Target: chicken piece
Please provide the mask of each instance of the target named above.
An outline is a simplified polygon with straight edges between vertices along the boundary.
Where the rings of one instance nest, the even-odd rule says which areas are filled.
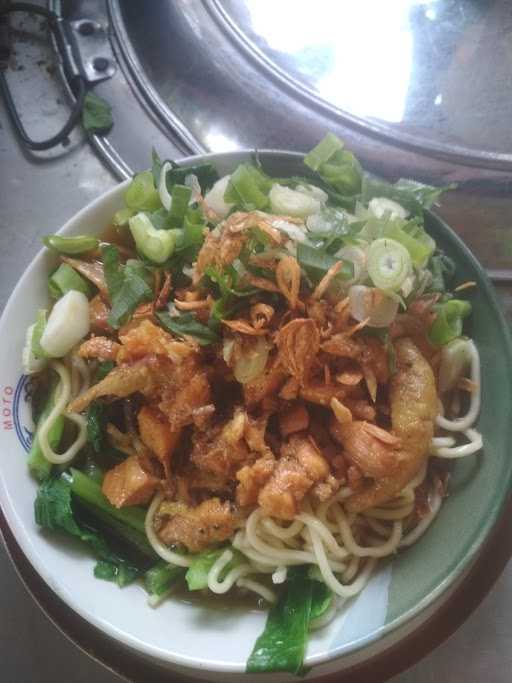
[[[190,459],[199,471],[205,471],[225,480],[232,479],[236,471],[250,459],[250,452],[243,437],[246,423],[246,415],[243,410],[237,409],[232,419],[228,421],[221,427],[202,433],[196,433],[193,438],[193,447]]]
[[[151,452],[155,454],[160,461],[165,466],[168,462],[179,440],[181,434],[181,430],[173,431],[164,415],[156,408],[148,406],[143,406],[139,412],[137,417],[139,432],[142,442]]]
[[[329,406],[333,398],[343,401],[346,394],[346,391],[344,387],[340,385],[328,385],[318,382],[313,382],[300,389],[300,397],[308,402],[324,406]]]
[[[261,489],[266,483],[270,477],[275,467],[275,460],[272,455],[271,457],[263,457],[259,459],[253,464],[242,467],[236,474],[236,478],[239,482],[236,491],[236,501],[241,507],[256,505],[258,500],[258,495]]]
[[[376,417],[376,411],[375,407],[365,400],[361,399],[354,399],[350,397],[347,397],[344,402],[346,407],[350,410],[354,418],[365,421],[370,422],[374,421]]]
[[[161,365],[154,356],[150,356],[135,363],[114,368],[106,377],[79,396],[68,405],[67,412],[83,412],[92,401],[103,396],[111,395],[120,398],[124,398],[138,391],[149,394],[153,391],[157,383],[158,370]]]
[[[107,472],[104,478],[102,486],[102,492],[113,506],[117,508],[147,503],[154,493],[158,483],[158,479],[144,470],[140,465],[137,456],[128,456],[128,458]]]
[[[229,502],[221,502],[219,498],[211,498],[192,508],[179,503],[171,504],[175,512],[157,533],[162,542],[168,545],[177,544],[184,545],[190,552],[200,552],[213,544],[225,541],[233,535],[237,524],[237,519]],[[162,503],[161,511],[165,511],[166,504]]]
[[[340,480],[329,474],[325,481],[322,481],[315,484],[311,490],[311,495],[320,502],[324,502],[333,497],[340,487]]]
[[[355,420],[342,423],[334,419],[331,425],[331,434],[344,448],[344,456],[361,471],[365,476],[378,479],[392,473],[397,466],[399,461],[398,449],[400,445],[400,439],[386,431],[368,422]]]
[[[317,447],[325,458],[332,464],[334,459],[339,456],[340,452],[339,446],[331,436],[325,422],[323,414],[321,417],[315,416],[311,417],[307,435],[312,438]]]
[[[253,406],[259,403],[266,397],[272,395],[277,394],[285,381],[287,376],[286,372],[279,365],[275,360],[267,364],[267,369],[259,377],[252,381],[243,385],[244,398],[247,405]]]
[[[192,419],[193,423],[199,430],[204,431],[209,427],[212,418],[215,412],[215,405],[210,403],[197,408],[192,411]]]
[[[132,434],[123,432],[117,428],[114,424],[109,422],[106,427],[107,438],[111,446],[112,446],[126,455],[138,455],[133,442]]]
[[[401,447],[395,452],[398,462],[393,472],[367,485],[359,492],[347,499],[346,506],[350,511],[358,512],[383,503],[393,498],[414,478],[427,458],[434,429],[434,423],[438,410],[438,400],[434,376],[430,365],[410,338],[401,338],[395,342],[397,371],[390,379],[390,390],[391,421],[394,434],[401,440]]]
[[[347,336],[343,333],[338,333],[333,336],[322,344],[322,350],[332,355],[339,357],[353,359],[359,359],[362,351],[362,345],[360,341],[356,339]]]
[[[268,414],[264,414],[261,418],[253,418],[246,415],[244,430],[243,436],[250,450],[257,453],[264,455],[269,453],[269,447],[265,441],[265,436],[268,419]]]
[[[350,488],[355,492],[361,491],[362,488],[364,488],[364,477],[361,471],[356,467],[356,466],[352,465],[348,467],[347,474],[347,481]]]
[[[282,456],[294,454],[294,456],[314,483],[324,479],[330,474],[330,469],[327,462],[320,452],[315,443],[312,439],[306,439],[295,435],[282,449]]]
[[[147,319],[142,319],[138,325],[130,330],[125,334],[120,334],[119,338],[122,344],[122,348],[119,353],[117,359],[118,363],[130,362],[151,354],[166,356],[175,363],[179,364],[185,358],[197,352],[195,346],[189,343],[175,340],[170,334]]]
[[[382,342],[376,338],[367,336],[362,339],[363,347],[361,353],[360,361],[363,369],[370,369],[374,375],[379,384],[386,384],[389,379],[389,370],[388,353],[386,348]]]
[[[282,387],[279,393],[279,397],[285,400],[292,400],[297,398],[299,393],[300,387],[298,382],[295,377],[290,377]]]
[[[96,358],[104,361],[107,360],[115,360],[121,347],[118,343],[106,337],[96,336],[82,343],[77,354],[83,358]]]
[[[289,520],[293,519],[300,509],[300,503],[311,488],[317,483],[326,480],[330,474],[329,465],[312,440],[297,436],[292,436],[289,442],[282,447],[281,456],[276,465],[271,476],[258,495],[258,502],[266,514],[281,519]]]
[[[314,483],[294,457],[281,457],[277,463],[270,478],[260,491],[258,495],[258,502],[266,515],[285,520],[293,520],[299,510],[299,504]]]
[[[283,239],[280,231],[272,227],[271,223],[274,217],[256,211],[252,212],[234,212],[213,231],[208,234],[198,255],[196,266],[196,274],[197,280],[201,277],[207,267],[211,265],[222,268],[231,263],[238,257],[244,245],[250,237],[250,228],[258,228],[266,234],[274,244],[279,245]]]
[[[302,431],[307,429],[309,425],[309,414],[304,404],[300,402],[297,402],[285,410],[279,413],[278,418],[281,435],[285,438],[294,433]]]
[[[350,386],[350,387],[358,385],[364,377],[363,372],[358,368],[356,364],[352,364],[344,368],[343,371],[336,375],[336,381],[341,384],[345,386]]]
[[[114,331],[112,327],[108,324],[109,309],[99,294],[91,299],[89,303],[89,315],[91,330],[93,333],[100,334],[112,334]]]
[[[297,379],[301,387],[306,384],[312,367],[315,361],[320,345],[320,335],[315,321],[310,318],[298,318],[291,321],[281,328],[278,334],[276,342],[279,352],[279,361],[288,373]]]
[[[198,370],[187,379],[182,372],[176,373],[176,386],[169,385],[162,392],[162,399],[159,404],[159,408],[165,415],[172,431],[177,431],[186,425],[193,423],[198,410],[209,405],[211,400],[211,391],[206,371]],[[182,364],[183,370],[186,364]]]
[[[154,319],[153,314],[153,304],[149,303],[144,303],[137,306],[129,320],[120,327],[118,331],[118,338],[124,337],[133,330],[139,327],[144,320],[146,320],[153,323]]]

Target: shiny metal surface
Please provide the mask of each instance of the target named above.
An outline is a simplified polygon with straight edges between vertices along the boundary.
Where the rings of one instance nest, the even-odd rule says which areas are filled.
[[[307,99],[311,106],[337,116],[365,132],[426,153],[462,163],[474,163],[482,167],[511,169],[512,136],[506,123],[510,109],[508,90],[512,57],[508,43],[512,30],[512,9],[509,3],[442,0],[399,0],[392,2],[357,0],[340,3],[322,0],[312,3],[299,3],[289,0],[274,3],[257,0],[211,0],[207,3],[211,13],[229,36],[253,61],[284,87]]]
[[[109,138],[92,141],[119,177],[147,165],[151,146],[176,159],[191,151],[190,143],[214,151],[259,146],[306,150],[330,127],[345,137],[349,146],[359,154],[367,168],[391,178],[406,175],[439,183],[457,180],[462,188],[444,200],[441,215],[460,233],[487,267],[502,270],[508,279],[512,258],[512,176],[507,172],[461,165],[403,149],[325,116],[269,79],[246,50],[240,51],[213,13],[211,3],[194,0],[151,0],[141,14],[139,2],[109,0],[110,9],[123,24],[123,31],[112,37],[112,48],[119,65],[113,77],[96,88],[113,104],[115,124]],[[0,308],[40,245],[39,236],[53,231],[75,212],[116,182],[115,177],[92,151],[81,131],[74,131],[67,146],[40,155],[27,154],[17,146],[0,101]],[[73,647],[46,619],[22,587],[0,545],[0,634],[1,680],[10,683],[47,683],[70,679],[77,682],[118,683],[122,680]],[[392,683],[482,683],[509,683],[512,666],[512,568],[510,564],[491,594],[454,636],[410,670],[392,679]],[[42,38],[37,37],[37,23],[20,17],[15,50],[8,76],[30,132],[41,137],[58,128],[68,113],[67,92],[56,76],[55,59]],[[461,90],[471,90],[464,75],[482,70],[480,86],[496,77],[503,99],[494,101],[479,121],[474,108],[461,140],[473,150],[512,153],[507,102],[510,92],[505,73],[511,62],[486,61],[483,45],[506,40],[509,34],[509,2],[454,2],[450,6],[489,18],[502,25],[502,31],[469,33],[464,42],[476,51],[462,77]],[[461,106],[446,123],[435,121],[427,105],[417,101],[417,112],[405,116],[408,131],[414,121],[443,144],[458,126],[455,116],[462,116],[474,93],[451,91]],[[258,31],[242,14],[243,6],[268,5],[268,16],[277,20],[276,2],[257,0],[251,3],[222,1],[222,7],[259,49],[266,49],[269,28]],[[62,4],[67,15],[76,20],[91,18],[108,30],[109,19],[106,4],[97,0],[72,0]],[[187,129],[181,132],[162,120],[146,94],[138,90],[133,68],[139,69],[138,79],[150,79],[154,93]],[[375,2],[373,6],[396,4],[416,12],[443,6],[448,2]],[[310,58],[305,72],[287,71],[314,92]],[[499,287],[508,318],[512,323],[512,285]],[[393,131],[398,123],[381,114],[379,121]],[[281,32],[295,35],[294,19],[286,22]],[[268,53],[280,68],[287,65],[279,55]],[[136,64],[129,66],[125,38]],[[369,113],[354,107],[351,113],[369,117]]]

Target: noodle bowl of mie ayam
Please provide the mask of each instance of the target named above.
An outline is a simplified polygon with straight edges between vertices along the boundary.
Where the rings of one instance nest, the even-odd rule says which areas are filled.
[[[476,315],[490,291],[454,235],[429,231],[428,209],[442,191],[405,180],[391,185],[369,178],[334,136],[328,136],[306,158],[301,175],[276,176],[247,159],[220,175],[208,160],[185,170],[155,159],[152,172],[142,172],[92,212],[97,235],[86,234],[79,216],[70,230],[45,238],[52,264],[39,258],[38,273],[45,274],[51,298],[25,313],[23,368],[28,380],[35,427],[23,487],[34,491],[37,542],[72,572],[94,568],[87,590],[122,602],[127,594],[140,622],[130,640],[113,616],[110,633],[158,658],[163,646],[143,632],[147,623],[186,622],[209,594],[208,609],[233,604],[259,606],[268,616],[245,607],[251,626],[236,637],[247,671],[301,671],[305,663],[328,659],[351,649],[337,625],[385,574],[380,623],[373,615],[353,642],[406,619],[413,603],[425,603],[441,590],[447,574],[462,565],[485,526],[465,524],[449,558],[445,546],[425,585],[399,584],[400,567],[425,565],[420,552],[436,553],[436,534],[446,545],[456,507],[458,471],[475,487],[488,462],[485,424],[486,359],[481,356]],[[54,538],[67,534],[81,546],[83,558],[67,557]],[[190,665],[191,657],[174,642],[164,659]],[[496,499],[477,502],[486,525],[497,514]],[[70,599],[68,586],[65,599],[94,623],[106,620]],[[205,667],[228,670],[234,668],[210,654]],[[181,601],[187,591],[196,597],[191,606]],[[489,475],[508,482],[493,464]]]

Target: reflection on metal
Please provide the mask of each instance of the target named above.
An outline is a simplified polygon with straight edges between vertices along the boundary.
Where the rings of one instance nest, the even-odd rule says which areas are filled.
[[[201,153],[206,150],[184,124],[164,102],[143,70],[127,34],[122,20],[118,2],[108,0],[108,8],[110,19],[116,38],[116,46],[120,53],[140,94],[145,98],[146,102],[153,114],[158,116],[160,122],[170,130],[174,136],[178,136],[190,152]]]
[[[119,180],[124,180],[130,177],[134,174],[134,169],[131,168],[117,150],[106,137],[94,134],[89,136],[90,142],[94,148],[103,159],[107,165],[114,173]]]
[[[210,14],[229,37],[267,76],[310,105],[365,133],[423,153],[454,162],[496,169],[512,169],[512,140],[510,136],[508,91],[512,57],[506,38],[512,30],[512,13],[510,3],[482,3],[451,0],[399,0],[379,3],[369,0],[335,3],[327,0],[305,3],[285,0],[275,3],[258,0],[205,0]],[[484,121],[492,129],[488,136],[482,130]]]

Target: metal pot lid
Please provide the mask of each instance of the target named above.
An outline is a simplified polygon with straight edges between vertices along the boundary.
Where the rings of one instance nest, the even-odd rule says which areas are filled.
[[[141,88],[152,92],[156,111],[168,109],[180,118],[201,148],[220,151],[249,146],[307,147],[319,127],[343,125],[386,142],[457,163],[474,164],[486,168],[512,168],[512,133],[508,124],[510,107],[510,48],[508,39],[512,26],[512,15],[508,2],[486,3],[463,0],[397,0],[391,3],[366,0],[299,2],[292,0],[211,0],[182,3],[155,1],[141,12],[137,4],[110,0],[109,6],[120,49],[130,63]]]

